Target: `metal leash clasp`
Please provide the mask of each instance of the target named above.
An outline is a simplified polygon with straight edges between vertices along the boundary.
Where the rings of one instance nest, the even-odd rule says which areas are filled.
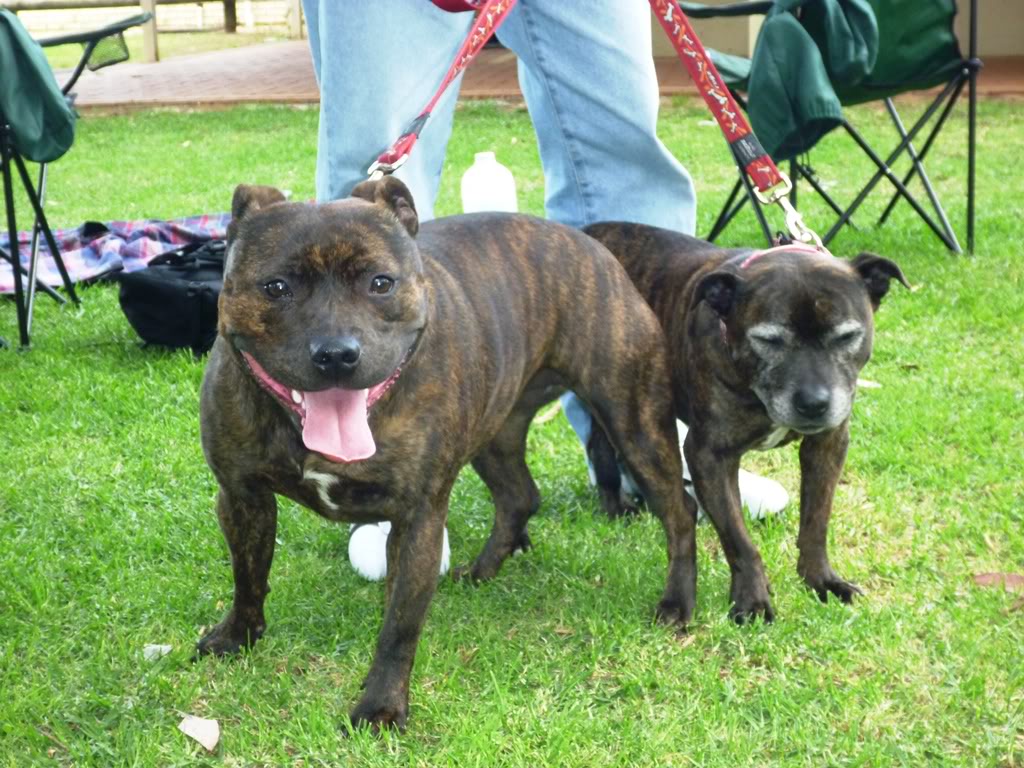
[[[794,241],[816,246],[820,250],[826,250],[819,236],[804,223],[802,216],[792,205],[789,199],[789,195],[793,188],[792,183],[788,176],[780,171],[781,181],[765,193],[754,186],[754,193],[759,202],[765,205],[778,204],[784,212],[786,227]]]
[[[789,195],[792,190],[792,183],[788,176],[779,170],[780,181],[763,193],[754,183],[753,187],[754,195],[761,204],[768,205],[778,203]]]
[[[375,181],[382,179],[386,175],[390,175],[407,162],[409,154],[407,153],[402,155],[393,162],[383,162],[379,160],[375,161],[369,168],[367,172],[370,180]]]
[[[785,214],[785,220],[787,229],[795,241],[801,242],[809,245],[813,245],[822,251],[826,250],[820,237],[804,223],[802,216],[792,205],[787,197],[782,197],[777,201]]]

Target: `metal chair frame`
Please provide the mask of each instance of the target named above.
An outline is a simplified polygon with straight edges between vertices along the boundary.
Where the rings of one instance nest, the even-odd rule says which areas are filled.
[[[69,298],[77,307],[80,302],[44,211],[47,181],[48,163],[40,163],[37,184],[33,184],[24,159],[14,146],[12,127],[7,117],[0,111],[0,175],[2,179],[6,224],[9,237],[9,250],[0,249],[0,256],[11,264],[15,290],[20,346],[24,348],[30,345],[33,311],[37,290],[41,290],[60,304],[66,304]],[[87,66],[97,70],[89,61],[99,43],[108,38],[122,35],[126,29],[143,24],[153,17],[148,13],[143,13],[93,31],[42,39],[37,42],[43,47],[71,44],[82,44],[83,48],[79,61],[61,88],[61,92],[69,102],[73,102],[72,89]],[[29,267],[22,266],[14,197],[13,173],[16,169],[34,216],[29,253]],[[37,273],[41,241],[45,243],[59,271],[68,299],[40,280]],[[7,344],[0,337],[0,346]]]
[[[975,245],[975,193],[977,75],[983,65],[977,54],[977,0],[970,0],[969,55],[956,75],[949,81],[908,131],[890,97],[884,99],[885,107],[901,140],[884,160],[845,118],[840,122],[843,129],[870,159],[877,170],[847,208],[843,209],[822,187],[808,161],[795,158],[790,163],[791,188],[790,201],[796,208],[798,180],[803,178],[837,215],[837,219],[824,236],[823,243],[827,246],[845,225],[855,226],[852,217],[877,184],[885,177],[896,190],[876,224],[884,224],[901,198],[906,201],[951,252],[964,253],[961,246],[924,167],[924,161],[966,85],[968,89],[968,151],[966,240],[968,253],[973,253]],[[739,178],[729,194],[706,239],[714,242],[747,202],[751,203],[760,228],[767,242],[773,242],[773,233],[743,169],[739,168]],[[909,191],[907,186],[916,174],[920,178],[934,213],[935,219]],[[913,165],[901,180],[890,166],[905,153]],[[913,141],[925,128],[937,112],[938,117],[918,152]],[[746,109],[746,101],[733,90],[734,97]],[[750,4],[758,12],[764,12],[763,4]],[[736,201],[741,189],[746,194]]]

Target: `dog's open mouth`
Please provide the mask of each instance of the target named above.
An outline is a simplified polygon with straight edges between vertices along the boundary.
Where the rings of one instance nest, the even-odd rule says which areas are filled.
[[[317,452],[334,461],[351,462],[367,459],[375,454],[376,447],[368,421],[369,410],[388,390],[398,378],[402,367],[408,358],[408,353],[387,380],[367,389],[353,390],[338,387],[309,392],[288,388],[269,375],[251,354],[242,351],[242,357],[259,383],[286,407],[301,418],[303,442],[307,449]]]

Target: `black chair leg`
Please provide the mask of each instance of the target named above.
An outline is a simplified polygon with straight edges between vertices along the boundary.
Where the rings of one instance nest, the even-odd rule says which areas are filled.
[[[799,165],[798,161],[795,157],[791,159],[790,170],[790,176],[792,187],[790,194],[790,202],[794,209],[798,209],[798,193]]]
[[[742,194],[736,201],[732,208],[726,214],[719,229],[713,233],[716,238],[721,234],[749,201],[749,199],[746,194]],[[737,180],[737,187],[742,190],[742,182]],[[711,243],[715,240],[708,238]]]
[[[37,290],[41,288],[44,292],[60,304],[66,304],[67,300],[51,287],[45,283],[39,281],[37,276],[39,260],[42,230],[40,222],[36,221],[33,227],[30,249],[28,276],[27,303],[27,318],[30,336],[33,317],[34,303]],[[45,197],[47,173],[47,164],[41,164],[39,176],[38,193],[41,205],[45,205]]]
[[[59,304],[66,304],[67,300],[51,287],[37,278],[36,279],[36,289],[41,290],[53,299]],[[13,265],[12,256],[6,251],[0,248],[0,258]],[[30,270],[19,264],[20,273],[26,278],[30,278],[32,274]]]
[[[74,304],[80,305],[80,301],[74,289],[74,285],[66,268],[58,246],[50,228],[38,197],[32,184],[23,160],[19,155],[13,153],[13,160],[17,167],[35,216],[36,225],[40,228],[51,254],[60,274],[66,291]]]
[[[919,176],[940,223],[949,241],[957,244],[957,248],[959,252],[959,245],[952,227],[933,187],[913,143],[908,141],[906,150],[913,166],[902,183],[904,187],[915,173]],[[891,99],[887,97],[884,101],[887,110],[901,138],[906,140],[907,136],[905,127]],[[951,100],[955,97],[955,90]]]
[[[967,243],[968,253],[973,254],[975,241],[975,184],[977,76],[981,66],[981,62],[977,54],[977,0],[971,0],[970,11],[969,49],[968,138],[967,226]]]
[[[921,129],[932,118],[940,103],[955,89],[956,81],[951,81],[943,90],[940,98],[935,100],[909,131],[906,139],[902,140],[884,162],[870,146],[847,121],[843,120],[843,126],[879,169],[840,217],[823,239],[824,244],[828,244],[882,178],[888,178],[900,193],[950,250],[960,252],[958,245],[949,241],[927,213],[917,202],[891,170],[890,165],[905,149]]]
[[[945,105],[935,124],[932,128],[918,156],[919,160],[922,164],[927,156],[932,145],[939,134],[958,98],[962,91],[965,80],[960,77],[960,81]],[[900,198],[898,190],[893,195],[878,221],[880,225],[885,223]],[[907,185],[916,173],[916,166],[912,166],[903,179],[903,184]]]
[[[826,246],[835,236],[839,230],[882,178],[886,178],[891,182],[898,192],[911,206],[918,215],[932,230],[948,249],[956,253],[962,252],[957,242],[951,241],[894,173],[890,167],[894,158],[891,154],[887,161],[883,161],[853,127],[844,120],[843,124],[849,134],[876,166],[878,170],[836,222],[823,238],[823,242]]]
[[[740,177],[765,238],[769,247],[771,247],[774,241],[771,230],[760,204],[756,197],[753,186],[745,173],[741,172]]]
[[[706,239],[711,243],[719,236],[747,202],[749,201],[757,218],[760,227],[769,245],[773,244],[773,239],[770,227],[759,203],[756,198],[753,187],[743,170],[739,168],[739,179],[734,186],[713,227]],[[745,195],[741,197],[732,205],[742,187],[745,191]]]
[[[5,125],[0,122],[0,174],[2,178],[9,242],[9,257],[11,261],[15,292],[15,299],[20,341],[21,347],[28,347],[30,340],[27,319],[24,291],[14,204],[11,161],[13,153]]]
[[[976,79],[977,73],[973,70],[970,77],[969,96],[968,159],[967,208],[967,249],[969,254],[974,254],[975,236],[975,179],[976,157]]]
[[[812,188],[826,203],[836,215],[842,215],[843,210],[837,202],[828,193],[821,185],[810,167],[799,163],[796,166],[798,174],[804,178],[809,183]],[[856,230],[856,223],[849,217],[845,224]]]
[[[710,242],[714,242],[717,237],[726,227],[738,211],[745,198],[741,199],[740,204],[734,209],[730,210],[737,196],[742,188],[742,181],[738,179],[732,189],[706,239]]]

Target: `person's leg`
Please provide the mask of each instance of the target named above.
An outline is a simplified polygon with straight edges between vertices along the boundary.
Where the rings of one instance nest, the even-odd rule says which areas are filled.
[[[519,80],[536,130],[545,176],[547,217],[579,228],[599,220],[629,220],[693,234],[695,224],[695,194],[689,174],[656,137],[659,95],[652,55],[650,6],[643,0],[594,0],[582,6],[576,3],[554,3],[547,0],[521,0],[498,32],[499,39],[519,56]]]
[[[368,167],[408,126],[436,90],[468,30],[473,14],[444,12],[424,0],[390,0],[386,3],[357,0],[303,0],[314,67],[321,93],[316,180],[317,200],[326,201],[346,197],[354,185],[366,179]],[[431,219],[460,82],[456,79],[439,102],[408,161],[396,174],[410,189],[421,221]]]

